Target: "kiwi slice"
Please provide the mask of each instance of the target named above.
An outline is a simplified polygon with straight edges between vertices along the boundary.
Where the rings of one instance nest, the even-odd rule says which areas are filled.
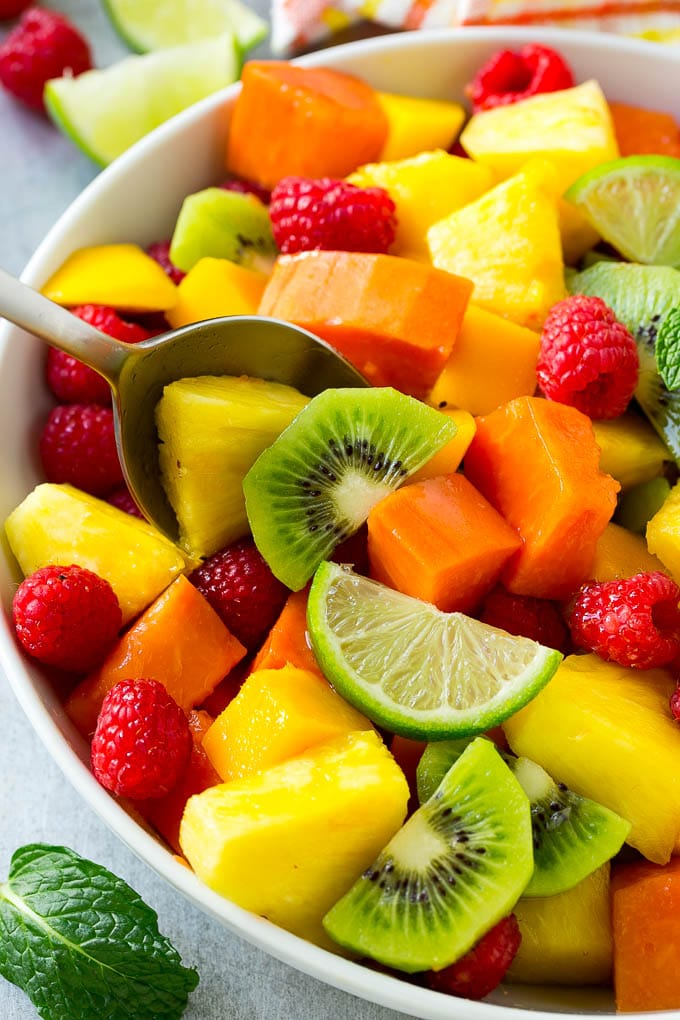
[[[628,328],[636,339],[640,360],[639,382],[635,394],[636,400],[676,460],[680,462],[680,390],[668,390],[659,373],[655,350],[658,331],[669,312],[680,303],[680,270],[665,266],[647,266],[642,264],[601,261],[580,273],[570,275],[566,283],[571,293],[580,293],[601,297]]]
[[[630,823],[599,803],[574,793],[565,784],[555,782],[543,768],[529,759],[501,752],[502,757],[519,782],[530,801],[534,855],[534,873],[524,892],[525,896],[551,896],[572,888],[616,854],[621,848],[630,830]],[[468,742],[462,739],[428,744],[421,757],[416,774],[418,799],[422,803],[429,798],[450,767],[458,761]]]
[[[348,538],[363,524],[373,506],[407,479],[456,434],[457,427],[450,417],[391,388],[329,389],[314,397],[248,471],[243,482],[247,515],[256,544],[275,575],[292,590],[299,590],[339,543]]]
[[[409,973],[445,967],[462,957],[490,928],[511,911],[527,885],[533,869],[530,812],[527,797],[490,740],[475,739],[446,774],[436,792],[407,821],[373,863],[322,920],[327,933],[342,946],[386,965]]]
[[[250,269],[270,272],[278,250],[274,240],[267,206],[254,195],[211,187],[185,197],[176,222],[170,246],[170,256],[172,263],[187,273],[203,256],[226,259]]]

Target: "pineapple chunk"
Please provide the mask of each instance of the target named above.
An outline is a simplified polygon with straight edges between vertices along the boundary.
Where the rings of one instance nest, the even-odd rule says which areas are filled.
[[[475,304],[524,326],[539,330],[551,306],[566,295],[554,179],[550,164],[534,160],[519,173],[430,227],[427,233],[432,265],[474,281],[473,299]]]
[[[165,314],[171,328],[179,328],[185,325],[207,319],[230,315],[256,314],[268,277],[263,273],[247,268],[227,259],[204,257],[196,263],[177,286],[177,304]]]
[[[677,684],[666,670],[634,671],[591,655],[571,655],[564,660],[547,686],[527,705],[502,725],[512,751],[532,759],[579,794],[592,798],[632,822],[627,841],[652,862],[665,863],[680,844],[680,730],[669,712],[668,701]]]
[[[514,909],[523,940],[507,975],[508,981],[535,984],[590,985],[606,983],[611,977],[613,949],[610,909],[610,865],[608,861],[576,886],[558,895],[546,897],[521,897]]]
[[[64,307],[91,303],[109,305],[119,310],[131,312],[166,311],[174,306],[177,299],[177,288],[157,262],[136,244],[110,244],[83,248],[72,253],[42,288],[42,294]]]
[[[212,889],[299,936],[330,949],[339,950],[322,929],[322,917],[342,897],[403,824],[409,793],[404,775],[376,733],[368,731],[348,734],[256,775],[212,787],[189,799],[180,825],[181,850],[199,877]]]
[[[49,564],[76,564],[89,569],[109,582],[118,598],[125,623],[141,612],[189,565],[184,554],[153,526],[67,484],[44,483],[37,486],[7,518],[5,528],[10,546],[25,576]]]
[[[391,250],[392,254],[413,258],[429,255],[426,236],[428,227],[467,203],[476,199],[491,187],[494,182],[492,172],[486,167],[471,160],[452,155],[440,149],[420,153],[412,158],[367,164],[349,176],[348,181],[360,187],[380,187],[386,190],[395,203],[397,224],[396,234]]]
[[[267,448],[308,402],[307,398],[290,386],[253,378],[204,376],[176,381],[166,386],[156,412],[160,446],[159,459],[164,486],[179,523],[181,545],[195,557],[207,556],[249,532],[242,486],[243,478],[261,452]]]
[[[651,480],[662,473],[665,463],[670,460],[670,454],[666,446],[646,419],[632,412],[628,412],[618,418],[593,422],[595,437],[601,451],[600,467],[602,471],[611,475],[620,483],[623,491],[644,482]]]
[[[647,546],[650,553],[657,556],[663,563],[676,581],[680,581],[680,481],[672,489],[661,507],[648,523],[646,531]]]
[[[413,156],[425,150],[440,148],[448,149],[455,140],[465,118],[465,110],[460,104],[450,101],[378,92],[378,100],[388,119],[388,136],[380,156],[381,160],[398,160]]]

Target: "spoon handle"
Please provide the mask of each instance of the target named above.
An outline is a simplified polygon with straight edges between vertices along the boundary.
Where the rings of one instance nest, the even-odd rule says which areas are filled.
[[[26,285],[0,268],[0,315],[40,339],[80,360],[104,376],[112,386],[116,385],[121,367],[131,346],[108,336]]]

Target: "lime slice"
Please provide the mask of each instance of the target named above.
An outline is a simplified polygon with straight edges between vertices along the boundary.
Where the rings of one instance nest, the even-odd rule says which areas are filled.
[[[131,56],[103,69],[88,71],[74,78],[65,76],[47,81],[44,94],[46,107],[52,120],[82,151],[101,166],[105,166],[154,128],[195,102],[238,79],[240,62],[233,34],[224,34],[218,38],[163,50],[143,56]]]
[[[142,53],[208,39],[230,32],[234,33],[241,56],[257,45],[266,37],[268,29],[267,22],[240,0],[102,0],[104,8],[114,27],[126,44],[136,52]]]
[[[599,165],[579,178],[565,193],[565,198],[580,208],[600,235],[630,261],[653,265],[680,266],[680,158],[644,155],[627,157]]]
[[[558,667],[563,655],[532,640],[513,636],[459,613],[444,613],[432,605],[391,590],[334,563],[324,562],[318,567],[310,590],[307,621],[312,647],[323,672],[340,694],[377,724],[391,732],[418,739],[445,739],[485,732],[521,708],[544,687]]]

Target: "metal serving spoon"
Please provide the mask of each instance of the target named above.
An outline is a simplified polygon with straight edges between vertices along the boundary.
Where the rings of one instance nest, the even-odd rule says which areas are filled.
[[[131,493],[144,515],[174,542],[178,537],[178,524],[163,487],[160,474],[155,409],[165,385],[182,378],[210,375],[252,376],[291,385],[310,397],[330,387],[364,387],[369,385],[362,375],[331,347],[310,332],[276,319],[254,316],[224,317],[202,321],[133,345],[113,339],[0,269],[0,315],[42,340],[70,354],[101,374],[111,385],[117,447],[126,481]]]

